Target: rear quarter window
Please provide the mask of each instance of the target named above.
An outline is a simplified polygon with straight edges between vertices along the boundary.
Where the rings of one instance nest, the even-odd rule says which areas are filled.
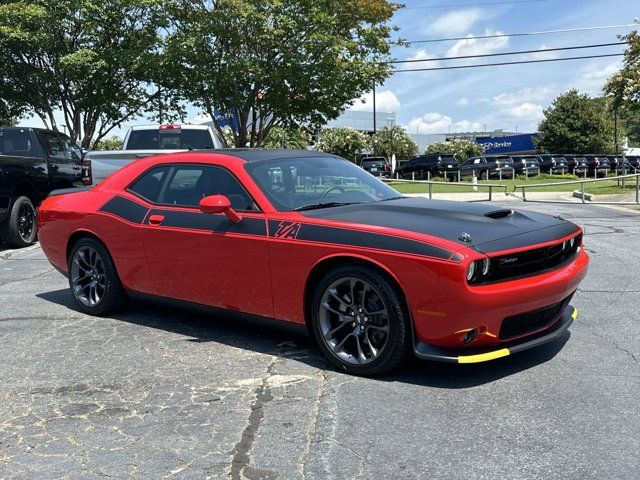
[[[152,203],[158,203],[160,192],[170,168],[169,166],[162,166],[151,169],[140,177],[129,187],[129,191],[146,200]]]
[[[15,131],[8,131],[0,132],[0,155],[36,158],[37,156],[36,148],[33,142],[33,139],[30,132],[17,130]]]

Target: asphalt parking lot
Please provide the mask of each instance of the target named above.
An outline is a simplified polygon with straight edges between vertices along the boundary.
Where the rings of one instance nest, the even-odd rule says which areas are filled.
[[[128,311],[110,319],[90,317],[74,311],[65,278],[52,268],[37,245],[20,251],[0,250],[0,478],[240,478],[259,479],[392,478],[475,479],[638,478],[640,467],[640,212],[592,206],[526,204],[521,208],[574,214],[586,227],[585,245],[592,258],[590,273],[572,303],[579,309],[578,320],[561,340],[537,349],[484,364],[455,366],[414,361],[393,375],[374,379],[351,377],[333,370],[309,339],[281,329],[142,303],[133,304]]]

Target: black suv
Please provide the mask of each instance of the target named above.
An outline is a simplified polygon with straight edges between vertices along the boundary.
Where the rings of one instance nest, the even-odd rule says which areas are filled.
[[[540,163],[540,167],[542,172],[551,174],[558,173],[562,174],[565,173],[569,173],[569,165],[566,158],[564,156],[551,154],[541,154],[537,156]]]
[[[81,151],[69,137],[59,132],[36,128],[6,127],[0,129],[0,232],[2,239],[12,247],[24,247],[34,242],[36,237],[36,207],[53,189],[65,189],[82,185],[81,158]]]
[[[517,175],[537,176],[540,172],[540,165],[538,159],[533,155],[512,155],[511,157],[513,161],[515,170]]]
[[[584,156],[587,161],[588,167],[588,174],[596,176],[600,173],[606,175],[610,169],[609,161],[607,157],[603,155],[598,155],[588,154]]]
[[[511,157],[507,156],[491,155],[487,156],[471,157],[461,165],[461,172],[463,176],[475,176],[482,179],[497,178],[512,178],[514,175],[514,163]]]
[[[402,166],[396,169],[396,175],[404,178],[427,179],[431,176],[445,176],[448,178],[451,173],[451,179],[456,176],[460,168],[459,163],[454,155],[448,154],[430,154],[416,156],[412,158]]]
[[[631,174],[636,172],[636,170],[640,170],[640,156],[625,156],[625,163],[627,170],[631,170]]]
[[[564,157],[567,162],[569,167],[569,171],[575,175],[581,174],[586,175],[589,169],[587,160],[584,156],[571,154],[565,154]]]
[[[391,177],[391,166],[385,157],[367,157],[362,159],[360,165],[364,170],[373,175],[379,177]]]

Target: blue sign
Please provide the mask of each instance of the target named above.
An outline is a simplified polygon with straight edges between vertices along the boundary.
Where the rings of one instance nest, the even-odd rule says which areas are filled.
[[[215,115],[216,121],[220,128],[229,127],[236,132],[239,130],[239,124],[237,116],[232,113],[225,115],[217,109],[214,109],[214,113]]]
[[[515,135],[487,138],[476,138],[476,142],[484,147],[487,154],[498,154],[536,150],[533,139],[537,137],[537,134],[518,134],[520,135]]]

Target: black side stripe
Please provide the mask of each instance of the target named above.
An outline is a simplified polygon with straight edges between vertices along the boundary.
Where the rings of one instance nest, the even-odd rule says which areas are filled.
[[[133,223],[142,224],[142,223],[149,209],[138,203],[123,197],[115,196],[103,205],[100,210],[101,212],[110,213]]]
[[[339,244],[398,252],[444,259],[448,259],[452,256],[453,252],[436,246],[413,240],[386,235],[334,227],[306,224],[298,224],[293,234],[279,235],[283,230],[283,224],[292,223],[270,220],[269,225],[270,236],[276,238],[287,238],[293,240],[309,241]]]
[[[265,219],[244,217],[239,223],[233,223],[224,215],[205,214],[198,212],[193,212],[158,209],[152,209],[147,218],[153,215],[160,215],[164,216],[161,227],[187,228],[189,229],[209,231],[220,233],[233,233],[249,235],[267,236]]]

